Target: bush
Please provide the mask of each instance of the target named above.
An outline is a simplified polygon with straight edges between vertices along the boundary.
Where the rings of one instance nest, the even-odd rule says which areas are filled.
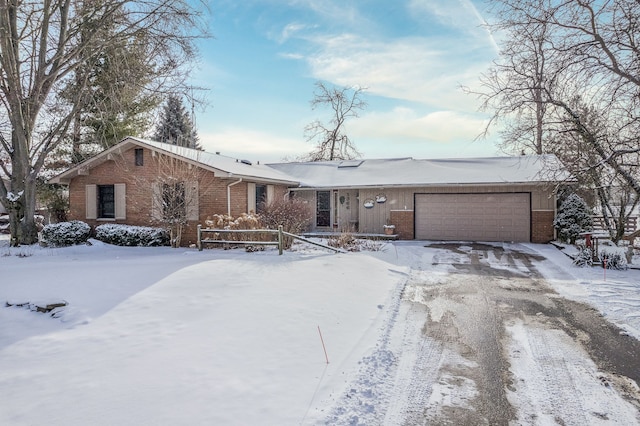
[[[281,224],[284,231],[293,234],[300,234],[308,230],[311,223],[312,213],[309,205],[307,201],[295,197],[287,199],[278,199],[270,202],[263,205],[263,209],[260,215],[261,222],[268,229],[277,229]],[[293,242],[292,238],[285,238],[284,243],[285,249],[289,249]]]
[[[229,215],[221,214],[217,214],[208,217],[205,223],[208,228],[232,230],[239,230],[260,229],[265,228],[260,221],[260,217],[254,214],[249,214],[243,213],[236,218]],[[215,233],[212,239],[231,241],[267,241],[273,238],[268,235],[261,235],[254,233]],[[247,251],[253,251],[262,250],[262,247],[251,246],[247,246]]]
[[[610,249],[601,249],[599,252],[599,259],[601,262],[603,268],[620,270],[624,270],[628,269],[628,266],[626,258],[625,253],[618,248],[612,248]]]
[[[576,265],[581,267],[588,266],[593,266],[593,253],[591,248],[585,247],[581,247],[580,251],[576,257],[573,262]]]
[[[165,246],[169,244],[169,237],[167,233],[164,229],[160,228],[137,226],[114,224],[104,224],[96,227],[96,239],[104,242],[110,244],[122,246]]]
[[[91,235],[91,227],[85,222],[75,220],[68,222],[63,222],[46,225],[42,230],[42,238],[47,245],[53,247],[63,247],[85,243]]]
[[[576,194],[572,193],[561,204],[559,208],[557,217],[554,221],[554,226],[558,233],[559,240],[574,244],[576,239],[581,232],[592,229],[593,224],[592,219],[592,213],[584,200]]]
[[[351,232],[342,232],[340,235],[329,237],[326,244],[332,247],[340,248],[344,250],[353,252],[366,251],[380,251],[383,245],[380,241],[357,239]]]

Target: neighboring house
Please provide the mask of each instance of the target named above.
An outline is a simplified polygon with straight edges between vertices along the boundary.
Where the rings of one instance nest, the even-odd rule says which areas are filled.
[[[174,179],[185,187],[185,197],[194,200],[188,209],[190,222],[183,242],[196,241],[195,226],[214,214],[226,213],[233,216],[257,210],[260,200],[284,197],[288,193],[309,201],[313,211],[312,231],[350,231],[363,233],[382,234],[385,223],[395,225],[395,231],[401,239],[534,242],[544,243],[554,239],[553,221],[556,209],[555,187],[557,182],[567,177],[566,173],[553,174],[561,168],[555,156],[534,156],[436,160],[416,160],[412,158],[301,163],[257,164],[220,155],[136,138],[126,138],[119,144],[57,176],[50,182],[70,185],[70,219],[84,220],[93,226],[111,222],[138,225],[152,225],[161,207],[157,201],[160,176],[164,173],[161,159],[170,158],[177,161],[188,175]]]
[[[568,178],[554,155],[463,159],[419,160],[410,158],[303,163],[271,164],[274,168],[293,177],[301,182],[300,188],[291,188],[296,196],[309,200],[315,208],[314,229],[318,231],[352,229],[362,233],[382,233],[384,224],[395,224],[395,232],[402,239],[493,241],[508,241],[546,243],[554,239],[553,221],[556,209],[555,187],[557,182]]]
[[[184,187],[184,195],[189,201],[186,206],[189,223],[182,238],[183,244],[195,243],[196,239],[196,224],[203,223],[212,214],[228,214],[235,216],[257,210],[260,200],[286,196],[289,186],[297,186],[297,182],[273,168],[203,151],[129,137],[113,147],[51,179],[51,183],[68,184],[70,209],[69,219],[81,220],[95,226],[105,223],[116,223],[145,226],[152,226],[161,222],[162,188],[169,180]]]

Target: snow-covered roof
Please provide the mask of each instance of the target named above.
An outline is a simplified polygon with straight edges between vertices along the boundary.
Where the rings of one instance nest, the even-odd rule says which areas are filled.
[[[505,157],[440,159],[418,159],[408,158],[281,163],[267,164],[254,164],[249,161],[184,147],[132,137],[128,137],[118,144],[50,180],[54,183],[63,183],[109,159],[110,155],[117,154],[135,145],[182,158],[200,167],[213,171],[217,176],[225,178],[242,178],[254,181],[310,188],[333,188],[383,186],[423,186],[438,185],[524,183],[556,182],[568,179],[569,175],[554,155]]]
[[[525,183],[535,183],[559,181],[568,179],[569,175],[554,155],[543,155],[541,156],[531,156],[454,159],[418,159],[408,158],[290,163],[269,164],[269,166],[291,176],[300,181],[302,187],[319,188],[383,186],[410,186],[468,184]]]
[[[154,151],[160,152],[182,158],[198,166],[213,171],[218,177],[233,178],[245,178],[253,181],[297,185],[297,181],[279,170],[262,164],[254,164],[249,161],[180,146],[158,142],[132,137],[128,137],[116,145],[106,150],[94,157],[70,169],[50,180],[53,183],[65,182],[78,175],[80,171],[89,169],[109,159],[109,155],[128,149],[133,145],[148,148]]]

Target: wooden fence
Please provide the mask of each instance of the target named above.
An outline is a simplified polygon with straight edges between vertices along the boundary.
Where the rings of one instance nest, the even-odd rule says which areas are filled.
[[[637,228],[637,222],[638,218],[636,216],[632,216],[627,219],[624,228],[624,234],[626,235],[631,234],[635,232]],[[600,216],[593,216],[593,225],[594,231],[607,231],[606,225],[604,219],[604,217]]]
[[[204,249],[204,244],[210,244],[243,245],[247,246],[260,245],[266,245],[277,246],[279,255],[283,254],[285,237],[296,239],[317,246],[336,252],[343,253],[343,250],[313,241],[303,237],[283,231],[282,225],[277,230],[269,229],[255,229],[237,230],[209,228],[204,228],[200,225],[197,226],[197,246],[200,251]],[[257,238],[249,239],[246,237],[255,235],[270,236],[269,240],[262,240]],[[223,235],[236,235],[237,239],[225,238],[218,238]],[[202,237],[209,234],[209,237]]]

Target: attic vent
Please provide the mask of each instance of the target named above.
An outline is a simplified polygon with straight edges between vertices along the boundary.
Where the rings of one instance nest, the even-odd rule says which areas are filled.
[[[345,168],[354,167],[352,168],[359,167],[364,161],[362,160],[344,160],[346,161],[341,161],[338,166],[338,168]]]
[[[248,160],[244,160],[244,159],[240,161],[242,163],[248,165],[252,165],[252,163]]]

